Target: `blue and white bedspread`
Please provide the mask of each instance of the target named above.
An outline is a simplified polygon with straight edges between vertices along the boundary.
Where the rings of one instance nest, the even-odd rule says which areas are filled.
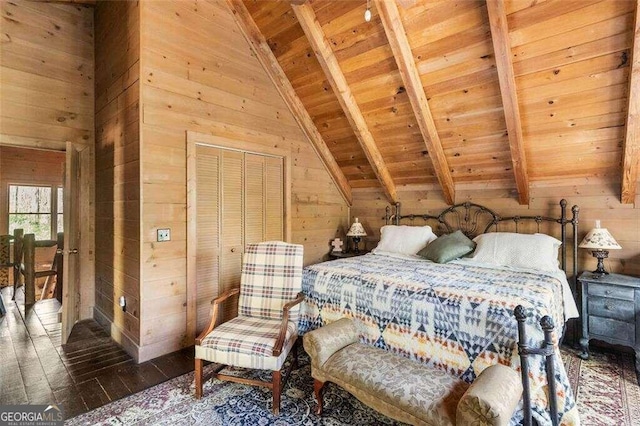
[[[488,366],[500,363],[519,370],[520,364],[517,349],[517,323],[513,314],[514,308],[521,303],[527,310],[527,330],[532,345],[540,346],[544,336],[538,322],[542,316],[549,315],[557,326],[556,335],[560,334],[564,320],[562,286],[559,280],[548,275],[463,264],[437,264],[422,260],[412,260],[371,254],[363,256],[317,264],[305,268],[302,285],[306,300],[301,309],[300,334],[345,317],[355,319],[364,342],[408,357],[471,382]],[[532,403],[535,417],[542,424],[550,424],[549,416],[545,409],[547,398],[545,394],[546,382],[543,357],[530,357]],[[563,424],[579,424],[575,401],[559,352],[556,357],[556,370],[558,402]],[[512,424],[522,417],[521,411],[513,417]]]

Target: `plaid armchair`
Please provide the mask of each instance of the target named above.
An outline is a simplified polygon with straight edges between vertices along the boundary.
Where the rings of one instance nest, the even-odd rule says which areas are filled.
[[[266,382],[235,377],[216,372],[217,379],[268,387],[273,391],[273,415],[279,415],[281,384],[281,368],[289,352],[294,348],[294,361],[291,368],[297,365],[296,345],[299,304],[304,299],[301,292],[303,260],[303,246],[276,241],[248,245],[243,258],[240,289],[234,289],[220,296],[212,301],[212,316],[209,326],[196,340],[195,355],[195,378],[196,398],[200,398],[202,394],[203,360],[221,364],[221,369],[228,365],[239,367],[269,370],[273,371],[271,382]],[[239,293],[238,316],[218,326],[218,309],[222,302]]]

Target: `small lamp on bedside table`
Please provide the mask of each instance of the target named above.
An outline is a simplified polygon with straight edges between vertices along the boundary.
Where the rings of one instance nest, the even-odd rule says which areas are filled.
[[[608,257],[609,250],[618,249],[622,248],[616,241],[606,228],[600,228],[600,220],[596,220],[595,228],[590,230],[579,245],[579,248],[589,249],[592,250],[592,255],[598,259],[597,268],[593,273],[596,274],[608,274],[608,272],[604,270],[603,260]]]
[[[359,254],[360,250],[358,245],[361,240],[361,237],[366,236],[367,234],[362,225],[356,217],[354,222],[351,226],[347,234],[348,237],[352,237],[355,245],[354,252]]]

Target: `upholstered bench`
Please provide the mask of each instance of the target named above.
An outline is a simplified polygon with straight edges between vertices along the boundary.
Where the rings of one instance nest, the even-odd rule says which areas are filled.
[[[322,390],[326,382],[335,383],[370,407],[395,420],[416,425],[507,425],[522,395],[522,386],[519,374],[507,366],[495,365],[488,368],[470,385],[442,371],[433,369],[404,357],[360,343],[357,329],[352,320],[342,319],[304,335],[303,341],[305,349],[311,358],[311,373],[314,380],[314,388],[318,404],[316,413],[321,416],[323,407]]]

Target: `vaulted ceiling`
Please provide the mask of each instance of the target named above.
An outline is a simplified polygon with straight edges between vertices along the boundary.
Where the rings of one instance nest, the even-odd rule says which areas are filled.
[[[622,202],[634,202],[639,160],[640,33],[635,16],[639,0],[396,0],[371,0],[371,22],[364,21],[367,0],[341,1],[313,0],[276,1],[228,0],[241,28],[348,200],[353,188],[381,187],[391,201],[395,201],[398,186],[414,184],[434,184],[442,188],[446,201],[453,202],[456,187],[480,183],[516,188],[521,203],[528,203],[529,186],[533,181],[598,176],[621,180]]]

